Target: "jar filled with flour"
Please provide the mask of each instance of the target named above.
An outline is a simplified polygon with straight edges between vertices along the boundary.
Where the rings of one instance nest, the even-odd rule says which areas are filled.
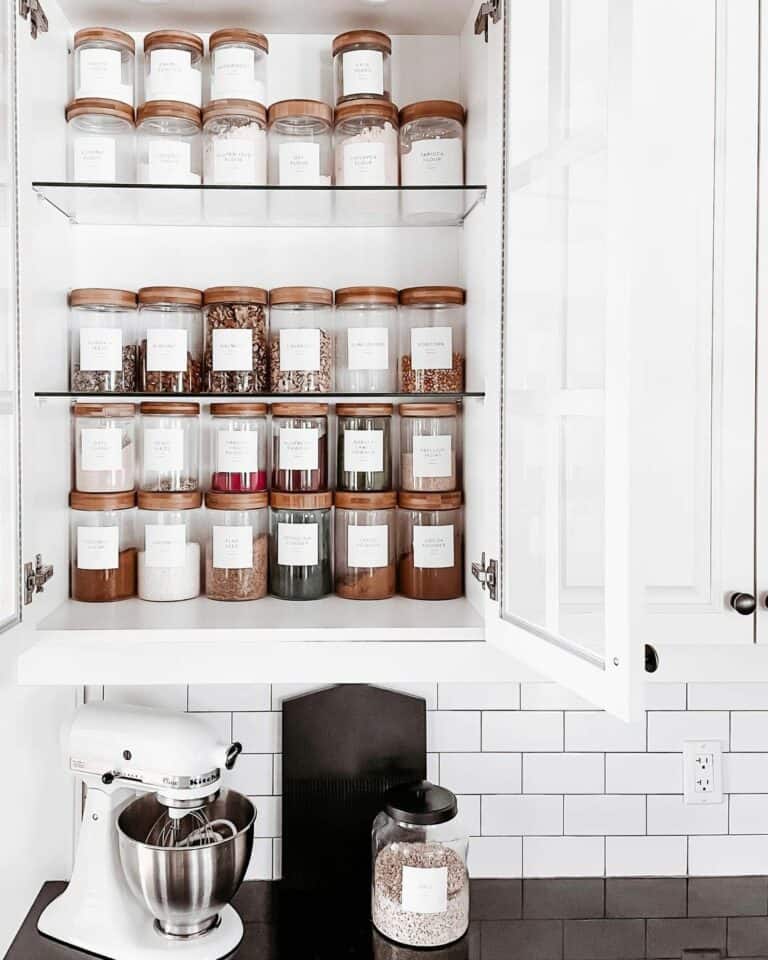
[[[169,493],[139,492],[137,499],[139,510],[138,594],[141,599],[155,601],[173,601],[191,599],[199,595],[201,580],[201,536],[199,516],[203,495],[198,491]]]
[[[266,109],[261,103],[238,99],[220,99],[210,103],[203,110],[203,129],[204,183],[216,185],[238,185],[261,186],[267,184],[267,154]]]
[[[405,192],[403,199],[403,212],[406,217],[417,219],[430,219],[459,216],[462,206],[461,198],[455,188],[464,185],[464,141],[465,111],[462,105],[453,101],[431,100],[410,104],[400,110],[400,173],[402,186],[409,188],[425,187],[434,188],[444,187],[446,191],[436,190]]]

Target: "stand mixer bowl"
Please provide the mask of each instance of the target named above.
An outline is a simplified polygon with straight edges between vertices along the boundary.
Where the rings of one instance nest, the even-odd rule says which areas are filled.
[[[154,916],[158,930],[168,937],[184,939],[202,935],[217,926],[219,913],[232,899],[242,883],[251,855],[256,812],[248,798],[232,790],[222,790],[214,800],[203,806],[209,820],[230,820],[238,832],[213,843],[197,846],[159,846],[146,843],[155,822],[169,810],[150,793],[130,803],[122,812],[117,821],[120,857],[125,877],[132,892]]]

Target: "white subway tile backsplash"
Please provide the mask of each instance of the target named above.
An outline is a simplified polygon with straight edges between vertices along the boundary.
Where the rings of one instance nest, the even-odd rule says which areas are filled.
[[[604,756],[596,754],[526,754],[523,758],[523,789],[525,793],[565,793],[585,794],[602,792],[604,788]]]
[[[723,768],[724,788],[727,793],[768,793],[768,754],[750,753],[739,754],[733,753],[723,756]]]
[[[441,783],[440,766],[440,754],[436,753],[427,753],[427,779],[431,782],[437,784]]]
[[[735,752],[740,751],[768,751],[768,711],[744,711],[731,713],[731,740],[730,749]]]
[[[456,824],[456,828],[458,833],[465,836],[479,836],[481,833],[481,795],[457,795],[458,812]]]
[[[445,753],[440,755],[440,784],[457,793],[485,794],[504,793],[519,793],[521,788],[521,767],[519,754],[490,753],[486,754],[464,753]]]
[[[683,771],[681,754],[637,754],[617,753],[606,755],[606,783],[605,788],[608,793],[681,793],[683,789]]]
[[[282,754],[274,754],[274,760],[272,790],[273,795],[282,795]]]
[[[645,717],[638,721],[629,723],[604,712],[588,712],[570,711],[565,714],[565,751],[593,751],[597,752],[620,751],[644,751],[646,744],[646,730]]]
[[[755,710],[768,709],[768,683],[760,682],[734,683],[689,683],[687,709],[692,710]]]
[[[528,877],[577,877],[604,876],[604,849],[605,839],[601,837],[523,837],[523,876]]]
[[[492,836],[517,835],[530,836],[563,835],[563,797],[554,795],[524,795],[499,795],[482,797],[482,834]]]
[[[330,688],[333,684],[285,683],[279,683],[271,685],[271,710],[282,710],[283,701],[294,697],[301,696],[308,693]]]
[[[468,867],[471,876],[475,878],[516,878],[522,876],[522,841],[520,837],[471,837],[469,845]]]
[[[729,735],[729,714],[724,712],[698,711],[680,712],[648,712],[648,752],[682,751],[684,741],[697,739],[722,741],[723,749],[728,749]]]
[[[519,683],[503,682],[478,683],[474,682],[438,683],[438,710],[514,710],[520,708],[520,687]]]
[[[278,880],[282,878],[282,840],[279,838],[274,838],[272,842],[273,862],[273,879]]]
[[[646,817],[645,796],[617,795],[590,795],[578,796],[565,796],[564,817],[564,834],[569,835],[592,836],[599,835],[623,835],[644,834]]]
[[[479,751],[481,747],[481,716],[480,712],[440,710],[442,711],[427,711],[427,750],[435,752],[452,752]]]
[[[255,838],[253,842],[253,849],[251,858],[245,874],[245,880],[273,880],[273,840],[268,838]]]
[[[189,685],[189,710],[194,711],[233,711],[270,710],[270,684],[211,684],[209,685]]]
[[[257,812],[254,828],[254,836],[259,837],[267,837],[272,838],[281,836],[282,798],[278,796],[260,796],[251,798]]]
[[[734,834],[768,834],[768,794],[731,794],[730,799],[730,806],[729,833]]]
[[[652,835],[689,835],[724,834],[728,833],[728,797],[724,798],[723,802],[718,804],[685,804],[683,796],[667,795],[669,796],[647,796],[647,834]]]
[[[241,793],[251,796],[268,795],[272,793],[273,773],[273,757],[272,753],[262,754],[241,755],[227,778],[227,785]]]
[[[282,712],[235,713],[233,717],[234,740],[241,742],[245,753],[279,753],[282,748]]]
[[[523,682],[521,686],[521,709],[530,711],[545,710],[594,709],[593,705],[566,688],[551,682]]]
[[[374,686],[379,686],[384,689],[388,689],[425,699],[427,710],[436,710],[438,705],[437,683],[431,682],[412,682],[410,683],[396,683],[374,684]]]
[[[672,837],[606,837],[606,875],[631,877],[650,876],[684,876],[687,871],[687,840],[686,836]]]
[[[482,726],[482,747],[484,751],[528,752],[541,751],[563,751],[563,712],[544,712],[526,713],[516,711],[484,712]]]
[[[768,861],[768,835],[751,835],[749,836],[730,836],[690,837],[688,869],[690,876],[765,875]]]
[[[232,735],[232,713],[206,713],[194,714],[198,720],[206,725],[209,729],[213,731],[220,743],[229,744],[235,739]]]
[[[685,710],[687,705],[686,683],[657,683],[649,682],[645,684],[644,699],[645,710]]]

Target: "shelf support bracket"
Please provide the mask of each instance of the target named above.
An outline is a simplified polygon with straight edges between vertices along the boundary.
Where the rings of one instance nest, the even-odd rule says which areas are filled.
[[[475,35],[484,35],[485,41],[488,44],[488,38],[489,20],[494,23],[498,23],[501,18],[502,12],[502,0],[485,0],[480,6],[475,20],[474,29]]]

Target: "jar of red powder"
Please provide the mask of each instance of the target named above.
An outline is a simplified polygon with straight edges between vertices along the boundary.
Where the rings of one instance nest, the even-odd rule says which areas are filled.
[[[328,489],[328,403],[273,403],[272,411],[272,490],[291,493],[309,493]]]
[[[211,489],[218,492],[235,493],[252,493],[267,490],[267,405],[262,403],[213,403],[211,407],[211,458],[212,472]]]

